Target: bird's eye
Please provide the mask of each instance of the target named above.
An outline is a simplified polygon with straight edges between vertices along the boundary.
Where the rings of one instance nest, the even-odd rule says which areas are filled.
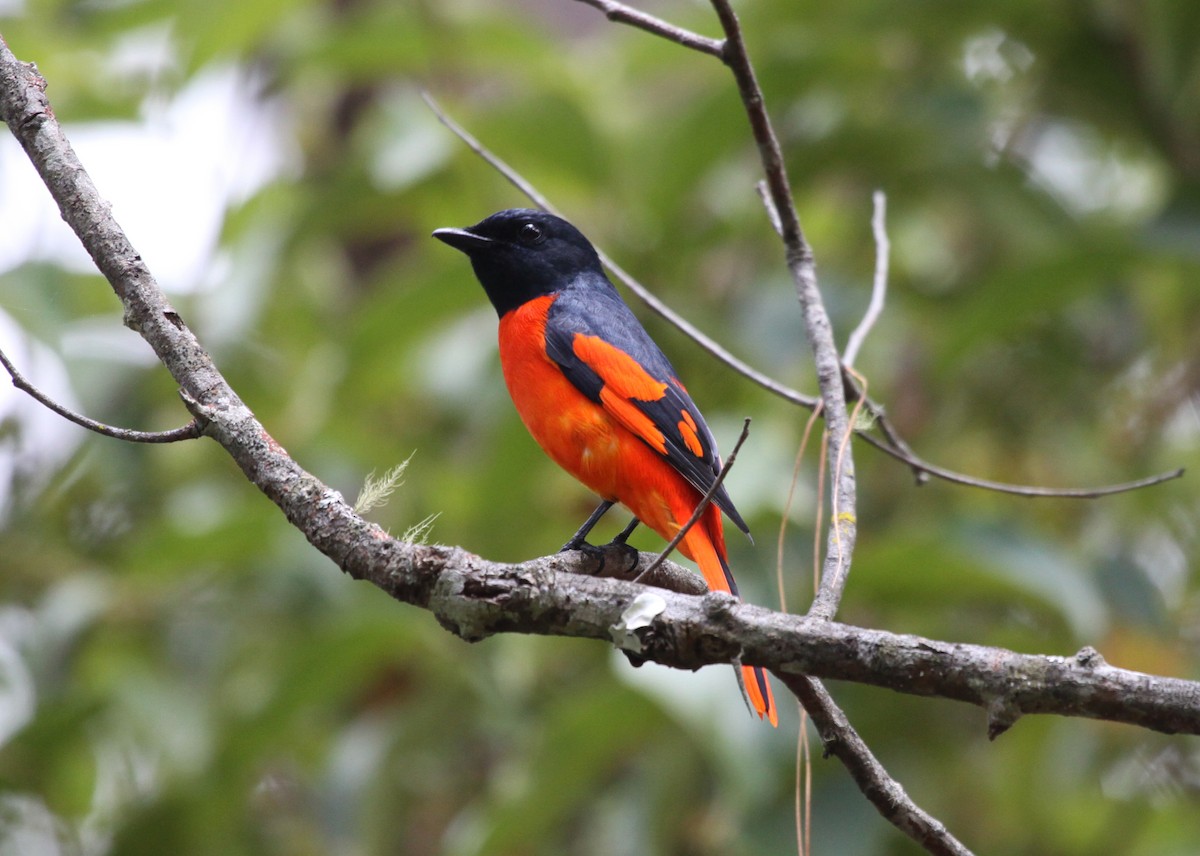
[[[535,223],[526,223],[520,228],[519,237],[522,243],[530,245],[540,243],[544,238],[542,230]]]

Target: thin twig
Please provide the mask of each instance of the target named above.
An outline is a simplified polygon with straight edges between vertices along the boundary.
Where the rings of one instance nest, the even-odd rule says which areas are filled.
[[[747,417],[744,421],[743,429],[735,445],[717,475],[713,483],[701,499],[688,520],[679,530],[649,567],[635,578],[634,583],[653,572],[669,557],[689,531],[699,520],[708,508],[734,463],[738,452],[748,436],[751,419]]]
[[[869,410],[869,416],[874,426],[878,428],[892,448],[915,458],[915,453],[894,427],[884,408],[876,402],[866,399]],[[928,472],[918,467],[910,466],[916,486],[921,486],[928,483],[930,476]],[[857,433],[861,436],[866,437],[868,432],[860,429]],[[851,377],[847,371],[846,376]]]
[[[720,58],[724,44],[719,40],[713,39],[688,31],[629,6],[614,0],[577,0],[602,11],[610,21],[627,24],[691,49]]]
[[[803,748],[804,768],[803,791],[804,797],[803,801],[802,850],[803,856],[812,856],[811,841],[813,825],[812,810],[813,795],[812,752],[809,735],[808,722],[810,718],[802,703],[797,698],[797,705],[801,712],[800,721],[800,729],[803,736],[802,744]]]
[[[850,336],[843,354],[843,363],[848,368],[852,367],[864,341],[883,310],[887,289],[889,265],[890,243],[886,227],[886,196],[882,190],[876,190],[873,195],[873,205],[872,228],[876,249],[876,260],[871,297],[866,311],[859,324]]]
[[[24,392],[51,411],[80,426],[101,435],[129,442],[158,444],[169,443],[198,438],[202,435],[203,428],[199,420],[195,419],[180,428],[158,432],[147,432],[107,425],[75,412],[58,403],[41,391],[22,375],[4,352],[0,349],[0,362],[10,375],[14,387]]]
[[[823,517],[825,505],[827,472],[827,459],[829,438],[827,432],[821,432],[820,463],[817,474],[816,501],[813,525],[812,562],[812,590],[815,597],[820,585],[820,571],[822,566],[821,555],[821,540],[820,535],[823,525]]]
[[[783,232],[781,223],[778,212],[773,203],[771,198],[769,189],[765,181],[760,180],[755,183],[755,189],[760,198],[773,229],[778,236],[782,237]]]
[[[858,436],[872,446],[916,470],[920,470],[945,481],[970,487],[1030,498],[1092,499],[1142,489],[1181,477],[1185,471],[1184,467],[1136,480],[1092,488],[1051,488],[1005,483],[966,475],[934,465],[910,452],[903,451],[866,432],[859,432]]]
[[[653,311],[693,341],[712,357],[765,390],[797,406],[813,411],[820,405],[820,399],[797,391],[740,360],[677,313],[618,265],[604,250],[597,246],[597,253],[606,267]],[[858,428],[855,433],[876,448],[909,465],[916,475],[918,483],[924,483],[923,473],[957,484],[1017,495],[1066,497],[1103,495],[1136,488],[1118,484],[1115,488],[1034,488],[979,479],[928,463],[915,454],[886,419],[883,407],[870,399],[865,401],[873,420],[888,442],[882,441]],[[449,116],[429,93],[422,91],[422,97],[435,117],[470,149],[538,207],[560,216],[559,210],[528,180]],[[1181,470],[1148,478],[1145,484],[1153,484],[1179,476]],[[779,232],[778,219],[768,193],[763,201]]]
[[[807,676],[775,673],[797,697],[811,716],[821,736],[826,756],[833,755],[841,761],[862,792],[885,818],[932,854],[939,856],[971,856],[972,852],[954,837],[941,822],[917,805],[874,755],[819,680]]]

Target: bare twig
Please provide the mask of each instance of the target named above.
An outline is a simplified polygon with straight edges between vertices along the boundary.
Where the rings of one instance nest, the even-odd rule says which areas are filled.
[[[720,58],[723,46],[721,41],[696,34],[676,26],[622,3],[611,0],[578,0],[602,11],[610,21],[627,24],[691,49]]]
[[[835,562],[830,562],[828,553],[824,564],[821,578],[816,585],[816,597],[809,611],[812,614],[823,616],[827,613],[830,617],[836,609],[846,585],[849,569],[848,559],[844,554],[841,534],[844,528],[837,523],[847,523],[852,526],[857,523],[850,512],[840,512],[844,517],[830,528],[830,540],[834,553]],[[850,451],[853,427],[860,415],[867,389],[867,379],[850,368],[846,368],[863,391],[863,397],[854,401],[852,412],[848,414],[844,435],[836,441],[837,453],[834,457],[833,475],[830,481],[835,491],[841,481],[840,474]],[[833,438],[827,431],[826,438]]]
[[[971,856],[972,852],[957,840],[940,821],[916,805],[897,781],[890,776],[833,700],[819,680],[801,675],[778,675],[797,697],[803,706],[812,716],[822,740],[826,756],[835,755],[845,766],[863,793],[884,817],[931,853],[940,856]]]
[[[810,856],[812,823],[812,757],[808,724],[809,714],[801,702],[798,706],[800,714],[795,765],[794,821],[797,834],[798,856]],[[820,413],[819,407],[814,409],[806,421],[796,455],[788,490],[781,515],[776,547],[776,581],[780,612],[788,612],[784,567],[785,538],[805,451]],[[820,531],[820,518],[823,499],[822,488],[824,469],[820,469],[818,480],[816,511],[817,520],[814,524],[814,535]],[[819,537],[814,537],[813,584],[814,592],[819,584],[817,573],[819,565]],[[760,181],[757,186],[762,190],[766,188]]]
[[[0,115],[29,157],[72,231],[77,235],[122,304],[125,324],[141,335],[180,386],[180,396],[193,415],[205,423],[205,434],[220,444],[254,484],[281,509],[318,549],[345,569],[356,568],[349,555],[365,558],[359,549],[368,544],[380,544],[371,554],[392,542],[380,528],[357,517],[341,496],[298,466],[249,410],[217,369],[214,362],[167,300],[142,258],[113,217],[110,205],[103,199],[66,138],[45,94],[46,83],[33,65],[18,61],[0,36]]]
[[[750,418],[746,418],[739,438],[717,475],[714,481],[698,503],[691,516],[668,543],[649,568],[637,577],[634,581],[640,581],[644,575],[652,574],[669,557],[693,526],[697,523],[709,506],[735,462],[737,454],[749,435]]]
[[[781,611],[788,612],[784,571],[785,565],[785,549],[786,535],[804,455],[820,412],[819,408],[811,413],[805,424],[794,462],[793,469],[780,520],[776,544],[776,586]],[[814,525],[814,530],[820,531],[820,519],[823,497],[823,479],[824,469],[818,472],[818,480],[816,508],[817,521]],[[819,540],[814,546],[813,579],[814,591],[819,583],[817,572],[819,565]]]
[[[1004,483],[967,475],[946,469],[930,463],[908,451],[902,450],[867,433],[859,432],[858,436],[872,446],[917,470],[927,473],[945,481],[970,487],[1030,498],[1093,499],[1138,490],[1178,478],[1184,474],[1185,468],[1180,468],[1132,481],[1091,488],[1052,488]]]
[[[755,182],[755,189],[760,198],[766,212],[769,221],[773,229],[778,236],[782,237],[783,231],[778,212],[773,203],[767,183],[762,180]]]
[[[799,730],[801,738],[797,745],[796,797],[794,811],[794,821],[796,825],[800,856],[811,856],[813,782],[812,784],[812,753],[808,723],[809,717],[803,704],[797,704],[801,713]],[[800,794],[803,794],[803,811],[801,811]],[[803,764],[803,777],[801,777],[800,764]]]
[[[759,152],[772,206],[778,215],[787,266],[793,278],[802,311],[804,329],[813,352],[828,432],[835,441],[829,449],[829,464],[833,477],[830,527],[821,587],[809,613],[830,619],[836,612],[852,559],[857,530],[855,469],[850,441],[851,427],[847,411],[841,361],[818,287],[812,251],[805,238],[793,200],[782,151],[765,107],[764,98],[751,63],[739,22],[728,0],[711,0],[726,37],[723,60],[733,74]]]
[[[851,334],[843,354],[843,363],[848,368],[853,365],[864,341],[883,310],[887,289],[890,247],[890,243],[886,227],[886,196],[882,190],[876,190],[873,195],[873,204],[872,229],[876,247],[876,262],[871,295],[867,310],[859,324]]]
[[[58,403],[42,392],[22,375],[4,352],[0,349],[0,362],[10,375],[14,387],[26,393],[42,405],[71,422],[98,434],[129,442],[159,444],[169,443],[198,438],[202,435],[203,427],[199,420],[194,419],[180,428],[158,432],[149,432],[110,426],[77,413]]]

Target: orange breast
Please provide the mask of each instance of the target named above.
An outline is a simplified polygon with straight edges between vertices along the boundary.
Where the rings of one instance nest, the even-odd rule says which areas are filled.
[[[500,357],[505,380],[518,413],[532,436],[547,454],[566,471],[604,499],[620,501],[648,526],[668,540],[698,501],[700,495],[662,457],[620,424],[601,406],[580,393],[545,352],[545,323],[554,295],[534,299],[505,315],[500,322]]]
[[[547,314],[554,296],[537,298],[506,314],[500,321],[500,357],[505,380],[518,413],[534,438],[553,460],[605,499],[619,499],[615,476],[621,443],[619,428],[603,409],[578,391],[545,353],[544,331]]]

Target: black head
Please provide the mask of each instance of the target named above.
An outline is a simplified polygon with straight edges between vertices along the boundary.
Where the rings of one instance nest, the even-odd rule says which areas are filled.
[[[536,297],[561,291],[584,274],[603,274],[596,251],[580,231],[565,220],[542,211],[530,209],[509,209],[497,213],[466,229],[446,228],[435,230],[433,236],[466,254],[470,259],[475,273],[500,316]]]

